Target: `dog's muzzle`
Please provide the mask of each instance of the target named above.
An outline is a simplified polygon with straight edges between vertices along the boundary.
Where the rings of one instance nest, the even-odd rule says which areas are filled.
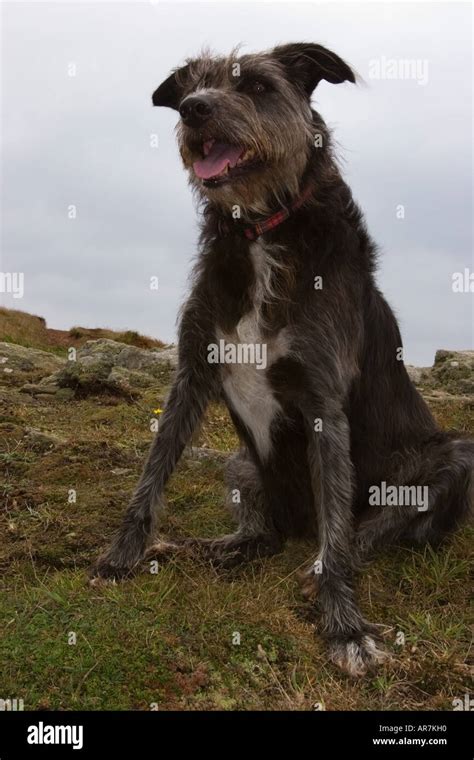
[[[204,95],[188,95],[181,103],[179,107],[179,112],[183,123],[187,126],[197,128],[203,125],[212,116],[213,110],[213,105],[210,98]]]

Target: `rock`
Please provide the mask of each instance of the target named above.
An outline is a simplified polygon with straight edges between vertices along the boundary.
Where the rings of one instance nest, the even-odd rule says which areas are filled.
[[[25,393],[29,393],[32,395],[42,394],[43,395],[49,394],[52,395],[56,394],[58,390],[58,386],[54,384],[49,382],[45,382],[44,384],[36,383],[38,384],[29,383],[25,384],[20,388],[20,392]]]
[[[407,371],[410,378],[415,385],[421,385],[424,383],[429,382],[431,368],[420,367],[416,367],[412,365],[404,365]]]
[[[178,346],[172,346],[167,348],[159,350],[155,349],[156,359],[161,364],[166,365],[174,369],[178,366]]]
[[[88,395],[105,393],[133,399],[136,395],[136,390],[148,387],[156,383],[156,379],[177,365],[178,355],[176,346],[165,349],[143,349],[108,339],[90,340],[77,351],[75,360],[62,362],[61,368],[48,377],[43,379],[38,383],[28,383],[22,387],[21,391],[35,395],[52,393],[61,398],[83,397]]]
[[[433,368],[406,365],[407,372],[415,385],[420,386],[428,391],[434,391],[454,395],[474,395],[474,350],[455,351],[437,350]]]
[[[431,378],[434,386],[442,388],[450,393],[463,395],[470,394],[474,394],[474,350],[457,351],[437,350],[435,357],[435,361],[431,373]]]
[[[15,382],[24,382],[27,376],[33,376],[37,379],[48,375],[56,371],[63,365],[65,360],[49,352],[5,342],[0,342],[0,363],[4,374],[9,375],[8,380]]]
[[[116,373],[112,375],[113,367],[103,360],[96,363],[88,362],[68,362],[66,366],[56,374],[55,381],[60,390],[68,389],[73,391],[75,397],[81,398],[91,395],[107,393],[114,395],[125,396],[132,398],[135,394],[130,385],[123,377],[118,378]]]
[[[53,397],[63,400],[68,400],[74,398],[76,392],[71,388],[62,388],[56,383],[51,382],[51,378],[46,378],[46,379],[37,384],[27,383],[20,388],[20,393],[27,393],[39,399],[47,400]]]
[[[154,378],[149,374],[136,370],[129,370],[123,367],[114,366],[111,370],[108,379],[108,381],[116,385],[125,391],[130,391],[134,388],[146,388],[153,384]]]
[[[90,366],[105,365],[124,368],[130,370],[138,370],[155,374],[157,368],[168,367],[177,367],[178,352],[176,346],[165,349],[144,349],[107,339],[98,339],[100,340],[88,341],[77,353],[77,361],[82,364]]]

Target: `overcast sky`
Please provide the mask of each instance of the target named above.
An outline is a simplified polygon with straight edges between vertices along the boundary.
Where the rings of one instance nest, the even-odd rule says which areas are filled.
[[[177,310],[184,297],[197,234],[196,213],[174,142],[175,111],[151,107],[151,93],[175,65],[207,45],[224,54],[241,41],[246,52],[265,49],[282,42],[306,40],[326,45],[347,60],[365,80],[365,86],[320,84],[314,98],[315,106],[335,132],[346,178],[366,215],[369,228],[382,253],[378,281],[401,322],[407,363],[431,365],[436,348],[460,349],[473,347],[473,294],[452,292],[452,273],[472,268],[472,35],[470,3],[438,3],[165,3],[141,3],[4,3],[2,10],[2,272],[25,272],[24,297],[0,294],[3,305],[42,315],[50,327],[66,329],[74,325],[137,330],[169,342],[174,341]],[[374,66],[380,65],[382,75],[389,60],[418,62],[418,74],[405,78],[374,78]],[[149,290],[151,276],[159,277],[159,291]],[[77,219],[68,218],[68,207],[76,206]],[[158,148],[149,145],[152,134],[158,135]],[[397,218],[398,205],[404,206],[404,219]]]

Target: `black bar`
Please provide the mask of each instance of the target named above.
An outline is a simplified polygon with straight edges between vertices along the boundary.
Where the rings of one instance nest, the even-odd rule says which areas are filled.
[[[448,712],[164,712],[0,712],[0,760],[14,760],[25,757],[84,757],[111,756],[135,758],[151,751],[158,756],[174,748],[181,753],[187,750],[197,753],[205,753],[206,757],[237,755],[247,757],[256,753],[260,747],[267,757],[270,751],[282,753],[289,745],[293,755],[304,752],[315,758],[329,751],[359,753],[364,757],[395,757],[450,758],[473,760],[472,714],[468,709]],[[69,740],[69,744],[46,744],[49,738]],[[70,727],[56,734],[55,726]],[[28,743],[28,737],[32,740],[43,740],[43,744]]]

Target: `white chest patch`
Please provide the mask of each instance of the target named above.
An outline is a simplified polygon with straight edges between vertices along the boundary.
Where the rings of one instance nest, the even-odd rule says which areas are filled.
[[[251,433],[258,452],[263,461],[267,459],[271,449],[270,427],[273,421],[281,410],[281,406],[274,396],[267,377],[268,370],[274,362],[288,354],[290,341],[286,328],[271,336],[263,335],[261,305],[272,296],[270,286],[272,261],[269,250],[256,241],[250,247],[255,274],[255,283],[252,308],[239,322],[231,334],[219,334],[218,339],[225,341],[226,346],[235,346],[235,355],[240,357],[240,361],[225,364],[222,369],[224,391],[232,407]]]

